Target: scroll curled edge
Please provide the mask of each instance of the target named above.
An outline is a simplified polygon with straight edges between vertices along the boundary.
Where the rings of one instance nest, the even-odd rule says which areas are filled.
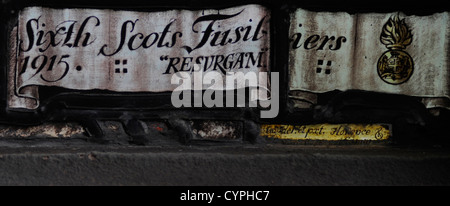
[[[17,77],[18,55],[18,51],[17,47],[18,43],[18,30],[17,26],[12,29],[10,34],[9,41],[9,46],[10,50],[9,57],[9,61],[10,61],[8,69],[8,83],[7,87],[8,93],[7,97],[8,105],[9,109],[35,109],[39,107],[39,97],[38,86],[31,85],[21,86],[17,85],[18,78]]]

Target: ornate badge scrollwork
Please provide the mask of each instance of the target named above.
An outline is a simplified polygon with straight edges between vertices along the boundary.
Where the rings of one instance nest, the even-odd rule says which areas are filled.
[[[412,57],[404,50],[407,46],[411,44],[413,40],[413,36],[409,28],[404,19],[400,19],[398,15],[393,16],[384,25],[381,33],[380,38],[381,43],[387,47],[388,51],[384,52],[379,59],[377,65],[378,74],[381,79],[388,84],[397,85],[404,83],[409,80],[413,73],[414,69],[414,65]]]

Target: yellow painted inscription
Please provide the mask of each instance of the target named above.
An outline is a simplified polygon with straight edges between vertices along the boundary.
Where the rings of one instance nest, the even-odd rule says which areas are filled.
[[[318,124],[314,125],[261,125],[261,136],[265,136],[273,138],[281,139],[304,140],[334,140],[332,141],[341,140],[385,140],[389,138],[391,134],[389,125],[381,124]]]

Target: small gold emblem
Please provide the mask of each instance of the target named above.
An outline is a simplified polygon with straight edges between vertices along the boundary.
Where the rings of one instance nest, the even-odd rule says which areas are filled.
[[[377,64],[378,74],[381,79],[387,83],[396,85],[401,84],[409,80],[409,79],[413,73],[414,67],[413,59],[407,52],[403,51],[406,47],[412,43],[412,36],[411,31],[406,23],[404,19],[400,20],[398,15],[397,15],[392,18],[392,17],[384,24],[382,32],[380,36],[380,41],[387,47],[388,51],[384,52],[379,59]]]

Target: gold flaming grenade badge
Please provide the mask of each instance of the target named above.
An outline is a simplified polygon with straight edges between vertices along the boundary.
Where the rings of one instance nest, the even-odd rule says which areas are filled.
[[[377,64],[378,74],[381,79],[387,83],[395,85],[401,84],[409,80],[413,72],[414,68],[413,61],[411,57],[407,52],[403,51],[406,47],[412,43],[412,35],[404,19],[400,20],[398,15],[392,17],[384,24],[380,38],[381,43],[385,45],[389,50],[383,53],[379,59]]]

